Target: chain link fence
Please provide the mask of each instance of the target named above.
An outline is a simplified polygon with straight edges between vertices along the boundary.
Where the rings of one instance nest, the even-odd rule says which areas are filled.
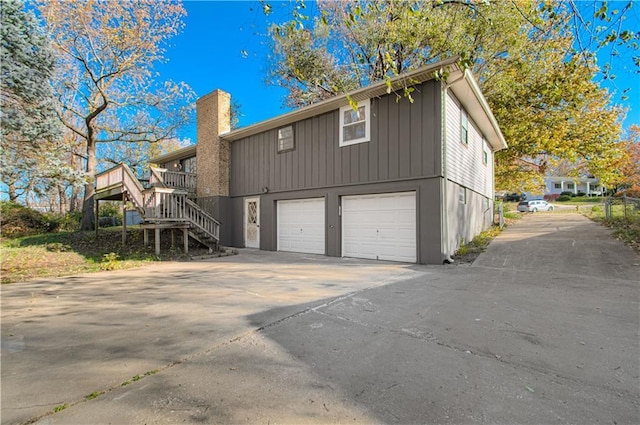
[[[640,221],[640,198],[635,198],[624,196],[620,197],[609,197],[604,200],[604,218],[607,220],[618,219],[622,219],[630,221]]]

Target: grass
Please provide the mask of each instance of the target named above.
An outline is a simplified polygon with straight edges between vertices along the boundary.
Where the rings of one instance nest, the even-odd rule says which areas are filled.
[[[486,248],[493,239],[501,233],[501,228],[495,225],[490,228],[482,232],[467,243],[462,243],[454,255],[454,260],[463,263],[470,263],[474,261],[480,253],[484,252]]]
[[[135,228],[128,228],[126,247],[122,245],[122,227],[100,229],[97,238],[95,232],[62,232],[23,237],[14,239],[3,239],[0,243],[0,271],[2,284],[24,281],[35,278],[68,276],[74,274],[108,270],[124,269],[139,266],[150,262],[162,260],[183,260],[188,258],[185,254],[169,247],[170,239],[167,235],[161,238],[162,248],[160,258],[155,255],[152,242],[149,247],[144,247],[142,241],[142,230]]]
[[[53,412],[56,413],[57,413],[68,408],[70,406],[66,403],[59,405],[54,407]]]
[[[603,207],[595,207],[590,210],[585,212],[585,215],[595,221],[603,224],[611,228],[613,236],[627,244],[640,255],[640,211],[639,209],[628,206],[625,218],[624,205],[613,205],[612,218],[606,218]]]

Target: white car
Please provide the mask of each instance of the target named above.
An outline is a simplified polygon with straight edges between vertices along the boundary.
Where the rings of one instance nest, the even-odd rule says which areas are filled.
[[[548,211],[554,211],[554,206],[546,201],[542,200],[528,200],[526,201],[521,201],[518,205],[517,210],[520,212],[527,212]]]

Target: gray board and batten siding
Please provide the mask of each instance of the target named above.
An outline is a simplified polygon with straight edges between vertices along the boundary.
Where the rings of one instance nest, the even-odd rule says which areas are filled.
[[[413,93],[414,103],[403,97],[397,100],[394,94],[371,99],[371,141],[339,148],[339,110],[335,110],[293,123],[295,148],[289,152],[277,153],[277,128],[234,141],[231,146],[230,210],[226,219],[241,220],[243,216],[243,198],[253,196],[260,196],[260,249],[277,250],[277,201],[321,197],[325,199],[326,235],[326,255],[341,256],[341,227],[339,211],[341,196],[412,191],[416,193],[417,257],[419,263],[441,262],[440,230],[441,224],[440,194],[441,162],[441,83],[431,80],[419,85]],[[244,246],[243,226],[234,223],[230,243],[235,246]]]
[[[414,103],[403,97],[396,102],[396,95],[387,95],[371,100],[371,141],[339,148],[339,111],[336,110],[294,123],[295,149],[281,153],[277,152],[277,128],[232,142],[231,164],[230,197],[260,195],[266,186],[270,193],[326,187],[440,176],[441,164],[440,142],[441,108],[441,97],[440,82],[430,81],[421,85],[413,94]]]

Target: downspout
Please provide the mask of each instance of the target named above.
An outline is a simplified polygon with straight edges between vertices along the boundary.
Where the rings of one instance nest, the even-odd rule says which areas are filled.
[[[442,224],[441,235],[441,245],[444,256],[443,260],[443,264],[450,264],[455,261],[451,256],[450,248],[449,229],[449,224],[447,208],[448,197],[447,194],[447,184],[448,180],[447,173],[447,102],[448,97],[447,93],[452,84],[465,78],[467,70],[465,70],[462,76],[451,82],[448,82],[442,85],[441,96],[441,105],[442,109],[441,118],[441,140],[442,156],[441,163],[442,169],[441,200],[442,198],[441,207]]]

